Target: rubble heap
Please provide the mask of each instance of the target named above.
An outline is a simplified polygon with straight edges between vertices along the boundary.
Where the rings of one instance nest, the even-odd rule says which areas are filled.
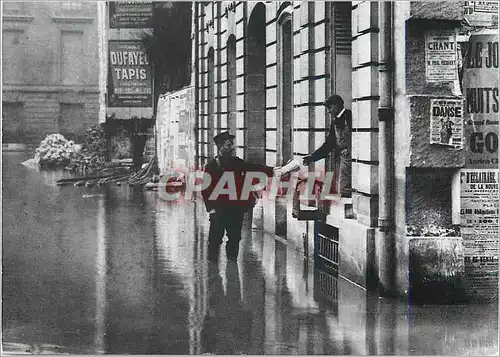
[[[60,134],[50,134],[44,139],[36,150],[35,157],[35,162],[37,162],[39,166],[46,168],[52,168],[63,167],[69,164],[77,151],[77,147],[72,140],[67,140]]]

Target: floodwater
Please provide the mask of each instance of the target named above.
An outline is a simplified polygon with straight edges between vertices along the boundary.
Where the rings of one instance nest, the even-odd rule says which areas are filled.
[[[497,305],[411,306],[399,301],[377,298],[344,280],[320,274],[288,246],[246,226],[238,263],[226,262],[224,250],[218,265],[206,262],[208,222],[202,202],[191,201],[180,204],[162,202],[155,193],[127,187],[93,188],[57,187],[54,181],[68,174],[61,172],[43,172],[20,165],[28,157],[22,153],[3,153],[3,300],[2,329],[3,353],[14,354],[44,353],[97,354],[297,354],[364,355],[369,354],[426,355],[492,355],[498,352],[498,310]]]

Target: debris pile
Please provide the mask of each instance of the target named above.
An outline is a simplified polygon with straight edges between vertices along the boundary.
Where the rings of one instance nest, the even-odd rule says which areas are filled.
[[[57,181],[57,185],[62,186],[68,185],[92,187],[97,186],[104,186],[112,184],[118,185],[127,184],[130,186],[142,186],[152,181],[157,165],[156,156],[154,156],[149,163],[139,170],[129,170],[118,172],[96,176],[77,177],[68,179],[61,179]]]
[[[70,163],[77,151],[77,147],[72,140],[67,140],[60,134],[50,134],[44,139],[36,150],[34,161],[40,166],[44,168],[55,168],[64,167]]]
[[[102,125],[92,125],[85,133],[85,141],[80,152],[78,152],[66,167],[67,170],[74,171],[80,170],[83,171],[102,171],[106,161],[106,137]]]

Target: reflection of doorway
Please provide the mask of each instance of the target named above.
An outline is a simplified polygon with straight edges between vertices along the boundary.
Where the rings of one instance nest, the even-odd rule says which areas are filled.
[[[227,92],[228,98],[228,128],[231,133],[235,136],[236,130],[236,67],[236,39],[234,35],[231,35],[228,40],[227,45],[227,70],[228,88]]]
[[[277,135],[277,150],[278,164],[283,165],[293,158],[292,145],[292,119],[293,105],[292,98],[293,76],[292,23],[291,12],[286,9],[279,15],[278,24],[277,48],[278,80],[278,112]],[[275,234],[286,239],[287,233],[287,203],[286,199],[276,199]]]
[[[265,163],[265,117],[266,103],[265,82],[266,60],[266,52],[265,33],[266,29],[265,18],[265,5],[259,2],[255,7],[250,17],[248,25],[248,30],[247,53],[245,65],[246,81],[246,116],[245,120],[246,132],[245,143],[246,149],[245,156],[247,160],[259,163]]]

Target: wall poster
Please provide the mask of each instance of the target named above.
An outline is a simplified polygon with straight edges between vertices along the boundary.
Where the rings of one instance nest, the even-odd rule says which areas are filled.
[[[108,104],[109,107],[152,107],[153,103],[152,92],[152,77],[151,68],[148,56],[141,41],[134,41],[110,40],[109,43]]]
[[[463,99],[431,99],[430,126],[430,143],[444,145],[457,148],[463,148]]]
[[[109,9],[109,24],[110,28],[152,28],[153,12],[153,1],[112,1],[108,3]]]
[[[499,117],[498,58],[499,53],[498,46],[498,35],[472,35],[467,45],[466,55],[463,60],[464,71],[463,78],[463,83],[465,102],[464,106],[465,132],[466,168],[473,168],[498,169],[498,147],[499,143],[498,136]]]
[[[450,30],[444,29],[439,30],[433,29],[426,32],[425,39],[426,82],[450,82],[454,81],[458,78],[457,55],[457,50],[456,33],[454,29]]]

